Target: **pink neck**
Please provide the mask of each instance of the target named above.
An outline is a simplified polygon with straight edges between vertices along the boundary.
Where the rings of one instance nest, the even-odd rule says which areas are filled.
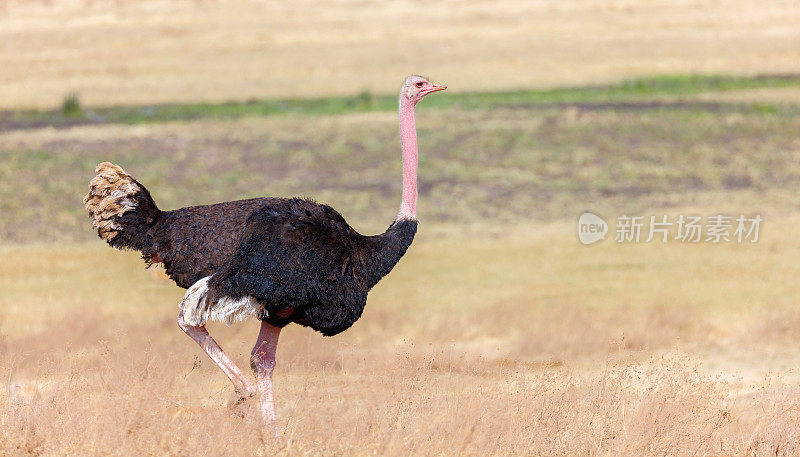
[[[418,159],[417,136],[415,124],[415,119],[414,104],[408,98],[401,94],[399,111],[403,166],[403,185],[401,206],[397,219],[416,220],[417,216],[417,173]]]

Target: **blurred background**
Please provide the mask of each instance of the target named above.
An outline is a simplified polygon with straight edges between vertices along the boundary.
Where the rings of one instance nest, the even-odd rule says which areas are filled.
[[[800,438],[800,309],[797,302],[800,216],[800,6],[794,0],[341,1],[149,0],[6,0],[0,4],[0,256],[0,453],[11,455],[333,455],[797,455]],[[404,260],[372,293],[363,318],[341,337],[325,338],[297,326],[283,332],[275,378],[278,413],[289,441],[277,445],[261,435],[256,410],[227,408],[232,391],[228,380],[174,324],[181,291],[156,268],[146,270],[136,254],[111,251],[94,234],[81,202],[97,162],[117,162],[149,189],[162,210],[258,196],[307,196],[334,206],[362,234],[381,233],[396,215],[402,182],[395,95],[406,75],[422,74],[450,88],[421,102],[416,111],[420,150],[419,234]],[[619,216],[718,215],[763,217],[758,243],[681,243],[673,226],[668,242],[637,243],[614,242],[614,223]],[[210,331],[244,368],[258,327],[250,322],[229,328],[211,324]],[[602,216],[612,226],[606,240],[586,247],[577,240],[577,218],[586,210]]]

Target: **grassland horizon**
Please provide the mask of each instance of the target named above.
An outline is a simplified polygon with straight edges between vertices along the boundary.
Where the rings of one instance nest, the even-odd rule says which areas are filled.
[[[705,104],[708,109],[724,110],[726,105],[712,100],[697,100],[698,95],[707,94],[718,97],[728,93],[738,93],[756,90],[783,90],[800,89],[800,74],[765,74],[748,76],[711,75],[692,74],[688,75],[662,75],[627,79],[613,84],[509,91],[479,92],[461,91],[449,92],[447,97],[434,98],[425,102],[426,109],[461,109],[538,108],[542,109],[575,107],[587,109],[630,108],[654,108],[685,104]],[[308,116],[328,116],[354,113],[396,110],[396,95],[375,95],[367,91],[351,96],[281,99],[249,99],[245,101],[230,101],[218,103],[190,103],[130,106],[84,106],[80,101],[80,94],[73,92],[66,95],[60,109],[50,110],[8,110],[0,112],[0,132],[47,127],[71,127],[85,125],[154,123],[211,119],[232,119],[281,115]],[[794,106],[772,100],[741,100],[738,104],[762,111],[792,110]]]

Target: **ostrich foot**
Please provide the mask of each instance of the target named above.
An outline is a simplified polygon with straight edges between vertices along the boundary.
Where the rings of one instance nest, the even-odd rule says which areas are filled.
[[[244,392],[236,390],[231,398],[227,403],[227,407],[233,415],[243,420],[248,415],[252,405],[251,401],[259,393],[256,391],[244,391]]]
[[[251,400],[254,396],[258,394],[258,390],[245,390],[235,389],[234,394],[232,398],[229,403],[229,407],[237,406]]]

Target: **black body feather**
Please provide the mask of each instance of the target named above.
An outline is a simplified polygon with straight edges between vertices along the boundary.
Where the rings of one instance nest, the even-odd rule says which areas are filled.
[[[261,318],[273,325],[281,327],[292,321],[310,327],[328,336],[337,334],[350,327],[362,314],[369,290],[394,267],[413,241],[417,226],[416,220],[397,221],[383,234],[375,236],[363,236],[351,228],[340,214],[329,206],[297,198],[291,199],[270,199],[249,217],[241,241],[235,253],[223,268],[216,272],[209,282],[209,299],[213,302],[226,296],[235,299],[250,296],[263,306],[265,311]],[[281,310],[292,310],[287,317],[281,316]]]
[[[161,216],[148,232],[148,236],[153,239],[154,253],[142,252],[145,259],[153,259],[156,252],[163,263],[168,276],[183,288],[187,288],[199,280],[216,272],[232,257],[240,241],[248,217],[260,207],[275,199],[265,198],[256,198],[209,205],[188,207],[162,213]]]
[[[337,334],[350,327],[362,314],[369,290],[394,267],[412,243],[417,227],[417,220],[397,220],[381,235],[363,236],[349,226],[341,215],[332,208],[306,199],[260,198],[164,211],[159,210],[146,188],[114,164],[101,164],[85,201],[99,235],[115,248],[139,250],[147,263],[163,262],[168,275],[182,288],[188,288],[204,277],[210,276],[207,295],[212,304],[225,297],[236,300],[252,296],[263,308],[260,318],[279,327],[295,322],[312,328],[328,336]]]

